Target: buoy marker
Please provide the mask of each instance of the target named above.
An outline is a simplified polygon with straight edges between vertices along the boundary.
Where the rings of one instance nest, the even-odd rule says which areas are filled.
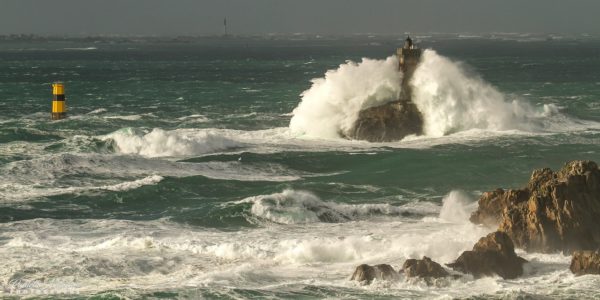
[[[58,120],[62,119],[66,117],[66,105],[64,88],[64,84],[61,82],[56,82],[52,84],[53,90],[52,113],[52,120]]]

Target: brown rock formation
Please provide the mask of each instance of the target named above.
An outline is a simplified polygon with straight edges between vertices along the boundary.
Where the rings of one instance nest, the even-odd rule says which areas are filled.
[[[414,259],[407,259],[403,265],[403,270],[406,277],[433,278],[439,278],[448,276],[449,274],[441,265],[433,261],[429,257],[424,256],[422,260]]]
[[[388,264],[382,264],[371,266],[366,264],[362,264],[357,267],[352,275],[351,279],[360,282],[364,282],[370,284],[374,279],[381,280],[397,280],[399,277],[398,273]]]
[[[346,136],[354,139],[365,140],[372,142],[383,142],[396,141],[412,134],[421,134],[423,130],[423,120],[420,112],[414,103],[406,101],[394,101],[383,105],[366,109],[361,111],[358,118],[350,132],[346,133]]]
[[[570,269],[574,274],[578,276],[588,274],[593,274],[600,275],[600,252],[596,251],[591,251],[575,251],[573,254]]]
[[[547,168],[534,171],[527,186],[523,189],[505,191],[501,189],[491,192],[484,193],[479,200],[479,208],[471,216],[471,221],[478,224],[499,225],[498,230],[505,232],[511,237],[517,247],[523,248],[529,251],[550,252],[560,251],[569,252],[576,250],[588,250],[600,248],[600,189],[600,171],[596,163],[591,161],[573,161],[568,163],[557,173]]]
[[[417,67],[421,56],[421,49],[415,48],[410,38],[407,38],[406,42],[403,48],[398,49],[399,69],[403,72],[403,76],[401,84],[401,93],[399,99],[379,106],[367,108],[359,112],[359,115],[352,128],[347,132],[342,132],[341,135],[351,139],[366,140],[372,142],[387,142],[400,140],[409,135],[415,134],[419,135],[423,133],[423,118],[421,113],[412,101],[412,87],[410,83],[411,78]]]
[[[482,238],[475,244],[472,251],[465,251],[458,257],[456,261],[447,265],[453,269],[465,273],[471,274],[477,278],[485,276],[490,276],[496,274],[506,279],[515,278],[523,274],[523,264],[527,261],[514,253],[514,246],[509,236],[505,233],[497,231]]]

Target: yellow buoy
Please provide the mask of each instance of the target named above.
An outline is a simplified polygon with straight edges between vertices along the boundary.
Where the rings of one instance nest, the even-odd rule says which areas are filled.
[[[66,105],[64,88],[64,84],[59,82],[52,83],[53,90],[52,113],[52,120],[58,120],[62,119],[66,117]]]

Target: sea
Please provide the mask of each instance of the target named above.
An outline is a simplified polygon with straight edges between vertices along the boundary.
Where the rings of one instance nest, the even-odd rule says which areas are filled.
[[[401,89],[396,48],[403,46],[404,34],[343,36],[275,35],[254,37],[152,38],[101,38],[42,40],[4,39],[0,45],[0,298],[69,299],[587,299],[600,298],[600,276],[575,276],[569,271],[570,255],[516,252],[527,260],[524,275],[516,279],[465,276],[428,282],[402,277],[397,281],[376,281],[368,285],[349,280],[356,265],[389,263],[398,271],[406,259],[426,256],[442,264],[450,263],[493,229],[473,224],[468,219],[483,191],[524,187],[534,169],[548,167],[556,170],[572,159],[600,160],[600,38],[586,35],[564,36],[505,34],[476,36],[423,34],[412,37],[424,53],[413,79],[413,100],[424,117],[424,133],[386,144],[344,139],[340,133],[351,127],[361,109],[395,100]],[[51,121],[52,82],[64,82],[69,117]]]

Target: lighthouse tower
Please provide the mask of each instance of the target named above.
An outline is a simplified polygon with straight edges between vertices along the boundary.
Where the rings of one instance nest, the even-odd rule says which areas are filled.
[[[397,49],[397,54],[399,61],[399,69],[403,72],[402,87],[402,94],[401,100],[406,100],[410,101],[410,97],[412,93],[411,88],[409,84],[411,78],[419,62],[421,55],[422,51],[415,46],[409,35],[406,39],[403,47]]]

